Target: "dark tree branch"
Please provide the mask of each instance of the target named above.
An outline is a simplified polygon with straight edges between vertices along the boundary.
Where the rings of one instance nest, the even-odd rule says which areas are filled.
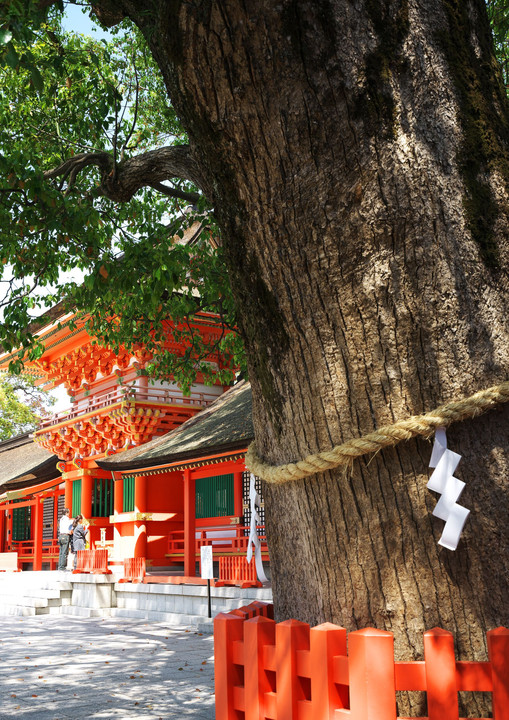
[[[125,16],[124,12],[120,9],[115,1],[102,0],[99,2],[91,2],[92,11],[93,11],[100,23],[106,27],[113,27],[122,21]]]
[[[136,82],[135,91],[135,98],[134,115],[132,124],[126,139],[123,145],[121,152],[121,161],[124,157],[124,154],[129,144],[131,138],[134,132],[137,122],[138,113],[139,107],[139,80],[138,73],[135,56],[133,54],[132,62],[135,75]]]
[[[44,178],[49,180],[59,178],[62,182],[67,181],[67,194],[73,186],[79,173],[91,166],[98,167],[101,173],[100,192],[106,197],[116,202],[128,202],[140,188],[150,186],[169,196],[196,202],[199,196],[194,193],[185,193],[165,187],[162,183],[173,178],[178,178],[188,180],[201,187],[201,180],[198,168],[190,153],[188,146],[169,146],[147,152],[122,161],[115,166],[112,156],[106,152],[82,153],[67,160],[59,166],[44,173]]]
[[[200,193],[186,192],[179,189],[166,186],[161,183],[153,183],[149,186],[166,196],[170,197],[183,200],[192,204],[197,203],[200,197]]]

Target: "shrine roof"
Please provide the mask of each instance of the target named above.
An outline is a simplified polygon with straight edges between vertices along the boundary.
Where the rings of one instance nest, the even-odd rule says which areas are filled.
[[[60,476],[56,466],[59,459],[34,442],[31,436],[28,433],[0,442],[0,491],[18,489],[34,485],[34,481],[44,482]]]
[[[251,387],[249,382],[241,381],[231,388],[205,409],[174,430],[143,445],[120,453],[110,458],[97,461],[98,465],[106,470],[119,471],[138,469],[171,463],[191,458],[199,458],[214,452],[226,452],[246,447],[255,438],[252,420]]]

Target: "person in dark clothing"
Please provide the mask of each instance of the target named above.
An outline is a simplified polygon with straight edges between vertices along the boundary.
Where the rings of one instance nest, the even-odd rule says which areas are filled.
[[[59,553],[58,570],[63,571],[66,569],[71,535],[70,536],[72,522],[69,516],[69,509],[65,508],[59,522],[59,533],[58,537],[59,549]]]
[[[74,563],[74,569],[76,569],[77,563],[77,550],[86,550],[86,536],[88,532],[88,528],[83,524],[84,520],[82,515],[80,514],[73,520],[72,527],[72,538],[73,550],[75,554]]]

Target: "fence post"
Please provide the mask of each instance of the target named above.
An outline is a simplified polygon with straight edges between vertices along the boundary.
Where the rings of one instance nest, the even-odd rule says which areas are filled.
[[[330,623],[325,623],[310,629],[311,698],[312,704],[312,715],[319,720],[335,720],[335,710],[341,708],[348,708],[348,686],[343,686],[339,691],[334,679],[334,656],[347,656],[347,638],[345,629]]]
[[[301,685],[297,673],[297,651],[309,649],[309,625],[296,620],[287,620],[276,625],[276,648],[275,652],[276,670],[276,704],[277,720],[293,720],[298,717],[298,701],[304,698]]]
[[[214,618],[214,647],[215,681],[216,720],[237,720],[238,716],[234,704],[235,686],[243,686],[244,668],[233,663],[233,643],[237,641],[241,642],[243,638],[244,619],[238,616],[221,613]]]
[[[273,690],[267,675],[264,661],[263,648],[267,645],[275,645],[275,621],[259,616],[244,623],[244,651],[246,660],[244,684],[245,688],[245,720],[265,720],[266,715],[265,710],[266,705],[265,694]]]
[[[453,634],[440,628],[435,628],[424,633],[424,652],[427,696],[428,712],[429,720],[458,720],[459,716],[456,675],[456,663]]]
[[[492,693],[492,713],[494,720],[509,720],[509,629],[502,627],[487,632],[488,651],[491,667],[493,688]]]
[[[367,628],[349,633],[349,663],[350,709],[351,717],[357,720],[396,720],[395,672],[394,667],[394,641],[392,633],[371,628]]]

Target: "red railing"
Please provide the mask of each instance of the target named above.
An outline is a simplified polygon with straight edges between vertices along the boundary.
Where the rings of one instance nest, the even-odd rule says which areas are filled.
[[[451,633],[439,628],[424,632],[424,661],[395,662],[393,634],[370,628],[348,633],[348,654],[346,629],[327,623],[310,629],[309,625],[292,619],[276,624],[271,618],[271,610],[260,610],[252,605],[227,614],[219,614],[214,621],[216,720],[260,720],[323,720],[397,720],[396,691],[423,691],[427,692],[428,720],[459,720],[458,691],[479,691],[492,693],[492,717],[496,720],[509,720],[509,629],[500,627],[487,633],[489,662],[456,661],[454,653],[454,641]]]
[[[108,569],[108,553],[107,549],[92,550],[77,550],[77,562],[76,569],[73,570],[73,574],[85,573],[104,574],[111,574],[111,570]]]
[[[196,541],[196,554],[200,556],[200,548],[203,546],[212,546],[214,555],[218,556],[226,553],[237,554],[244,554],[247,552],[250,526],[237,526],[229,526],[197,529],[195,533]],[[168,555],[181,555],[184,551],[184,531],[173,531],[169,533],[169,544]],[[261,542],[262,554],[267,557],[268,551],[266,537],[264,533],[265,527],[264,525],[257,526],[258,536]]]
[[[133,583],[143,583],[146,573],[146,560],[143,556],[142,558],[127,558],[123,560],[124,573],[122,578],[117,581],[120,583],[124,583],[128,582]]]
[[[248,564],[246,556],[221,556],[219,559],[219,579],[215,584],[216,587],[231,585],[242,588],[253,587],[262,587],[262,583],[258,579],[254,557]]]
[[[12,550],[17,551],[19,561],[22,562],[24,558],[28,561],[33,559],[35,551],[35,544],[33,540],[27,541],[13,541],[11,544]],[[42,554],[43,559],[47,556],[59,556],[59,546],[56,540],[49,540],[47,541],[43,541]]]
[[[209,393],[196,393],[189,397],[185,397],[177,391],[158,388],[123,388],[119,387],[102,395],[93,396],[85,400],[81,400],[68,409],[40,420],[38,431],[59,423],[72,420],[80,416],[123,401],[131,401],[139,403],[154,403],[175,404],[185,406],[205,407],[213,402],[219,396]]]

